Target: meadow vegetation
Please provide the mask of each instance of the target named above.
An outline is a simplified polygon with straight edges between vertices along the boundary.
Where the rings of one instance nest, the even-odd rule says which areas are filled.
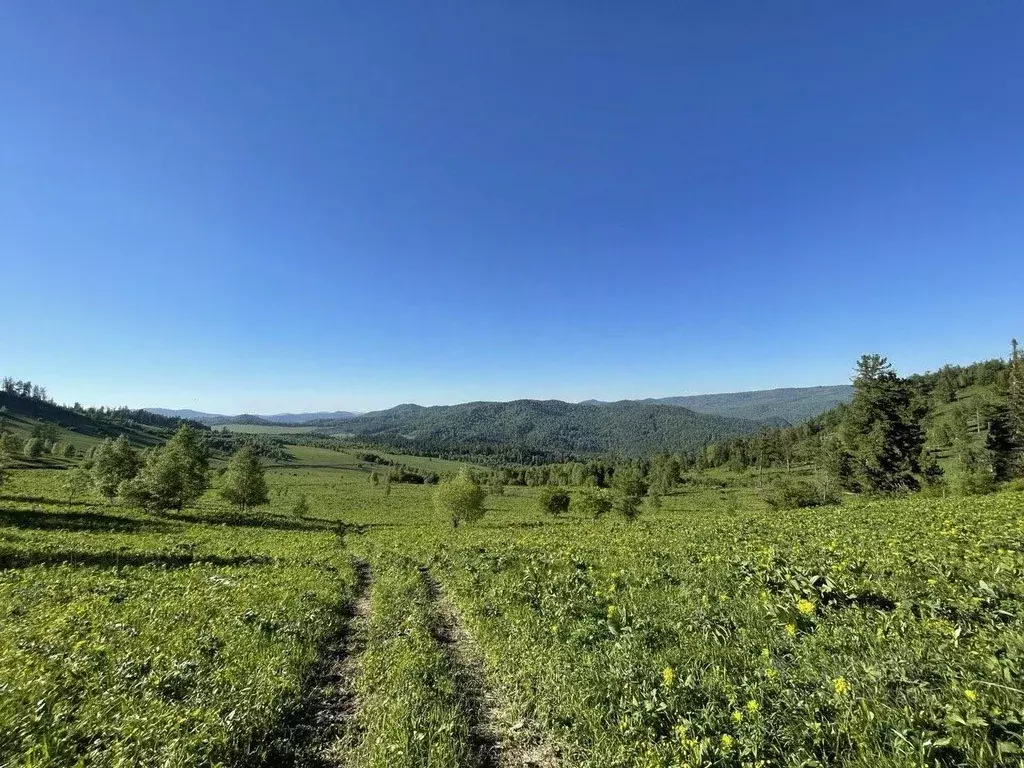
[[[151,446],[100,432],[74,457],[24,459],[24,444],[41,421],[17,415],[18,458],[5,452],[0,490],[0,766],[482,766],[884,766],[1024,766],[1024,491],[1015,480],[1020,450],[1015,352],[986,385],[972,368],[946,393],[936,381],[925,388],[896,376],[881,358],[863,358],[853,401],[808,428],[785,428],[711,446],[693,454],[630,459],[607,457],[540,466],[473,465],[357,447],[321,436],[254,436],[227,455],[203,428],[181,422],[144,427],[160,440]],[[949,479],[960,474],[987,479],[984,493]],[[977,410],[964,436],[954,408]],[[54,444],[74,444],[74,432],[59,426]]]

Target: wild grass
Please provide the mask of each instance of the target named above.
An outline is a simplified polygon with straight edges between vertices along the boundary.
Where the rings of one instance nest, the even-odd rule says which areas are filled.
[[[519,717],[558,741],[572,766],[674,766],[689,765],[980,766],[1019,765],[1024,744],[1024,493],[1004,492],[980,498],[847,500],[843,506],[773,513],[746,477],[719,472],[680,488],[634,522],[542,513],[535,489],[513,487],[487,500],[484,520],[455,530],[431,505],[432,487],[394,483],[389,490],[369,484],[370,466],[354,453],[295,447],[293,464],[270,469],[271,504],[241,515],[209,493],[195,508],[156,517],[91,498],[63,500],[60,470],[14,471],[0,498],[0,766],[245,764],[261,758],[300,692],[322,642],[334,632],[353,585],[352,557],[370,561],[375,574],[369,642],[358,662],[361,739],[348,757],[369,765],[459,765],[471,755],[464,704],[464,673],[436,640],[436,610],[418,569],[426,566],[442,584],[485,659],[485,681]],[[289,512],[303,495],[310,509],[302,519]]]

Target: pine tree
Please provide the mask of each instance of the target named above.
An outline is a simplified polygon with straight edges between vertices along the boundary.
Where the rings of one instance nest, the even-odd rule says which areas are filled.
[[[1011,433],[1011,437],[1018,449],[1024,449],[1024,356],[1021,352],[1017,340],[1013,339],[1011,343],[1011,353],[1007,399],[1008,407],[1008,423]]]
[[[1014,473],[1015,457],[1015,447],[1009,415],[1007,411],[1000,410],[990,417],[988,431],[986,437],[985,446],[989,467],[994,480],[1000,482],[1010,479]]]
[[[854,490],[885,492],[915,490],[919,487],[920,459],[924,443],[924,434],[919,422],[925,410],[915,399],[908,383],[898,377],[884,357],[876,354],[862,356],[858,362],[853,399],[846,411],[840,430],[843,448],[849,460],[849,475],[847,486]]]

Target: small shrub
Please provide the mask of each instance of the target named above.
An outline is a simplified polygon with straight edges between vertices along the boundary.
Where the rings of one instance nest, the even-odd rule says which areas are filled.
[[[542,511],[554,515],[558,515],[567,512],[570,506],[571,498],[569,491],[559,488],[544,488],[540,494],[539,501]]]
[[[839,503],[839,496],[834,492],[803,479],[782,477],[775,480],[763,493],[763,497],[766,503],[775,510],[807,508]]]

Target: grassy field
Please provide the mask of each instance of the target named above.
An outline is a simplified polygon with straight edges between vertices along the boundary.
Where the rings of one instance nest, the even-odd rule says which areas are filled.
[[[221,430],[245,434],[265,434],[269,435],[306,434],[315,432],[317,428],[312,426],[262,425],[264,424],[226,424],[213,428]]]
[[[370,466],[353,453],[294,447],[295,463],[270,469],[271,505],[241,516],[210,493],[194,508],[158,517],[91,499],[65,503],[58,470],[15,470],[0,492],[0,766],[268,766],[277,765],[426,766],[1021,766],[1024,743],[1024,493],[969,498],[850,501],[842,507],[779,513],[769,511],[752,490],[721,474],[718,487],[687,485],[633,523],[541,514],[535,489],[515,488],[488,498],[484,520],[455,530],[432,507],[430,486],[371,487]],[[311,511],[301,519],[288,512],[303,494]]]

